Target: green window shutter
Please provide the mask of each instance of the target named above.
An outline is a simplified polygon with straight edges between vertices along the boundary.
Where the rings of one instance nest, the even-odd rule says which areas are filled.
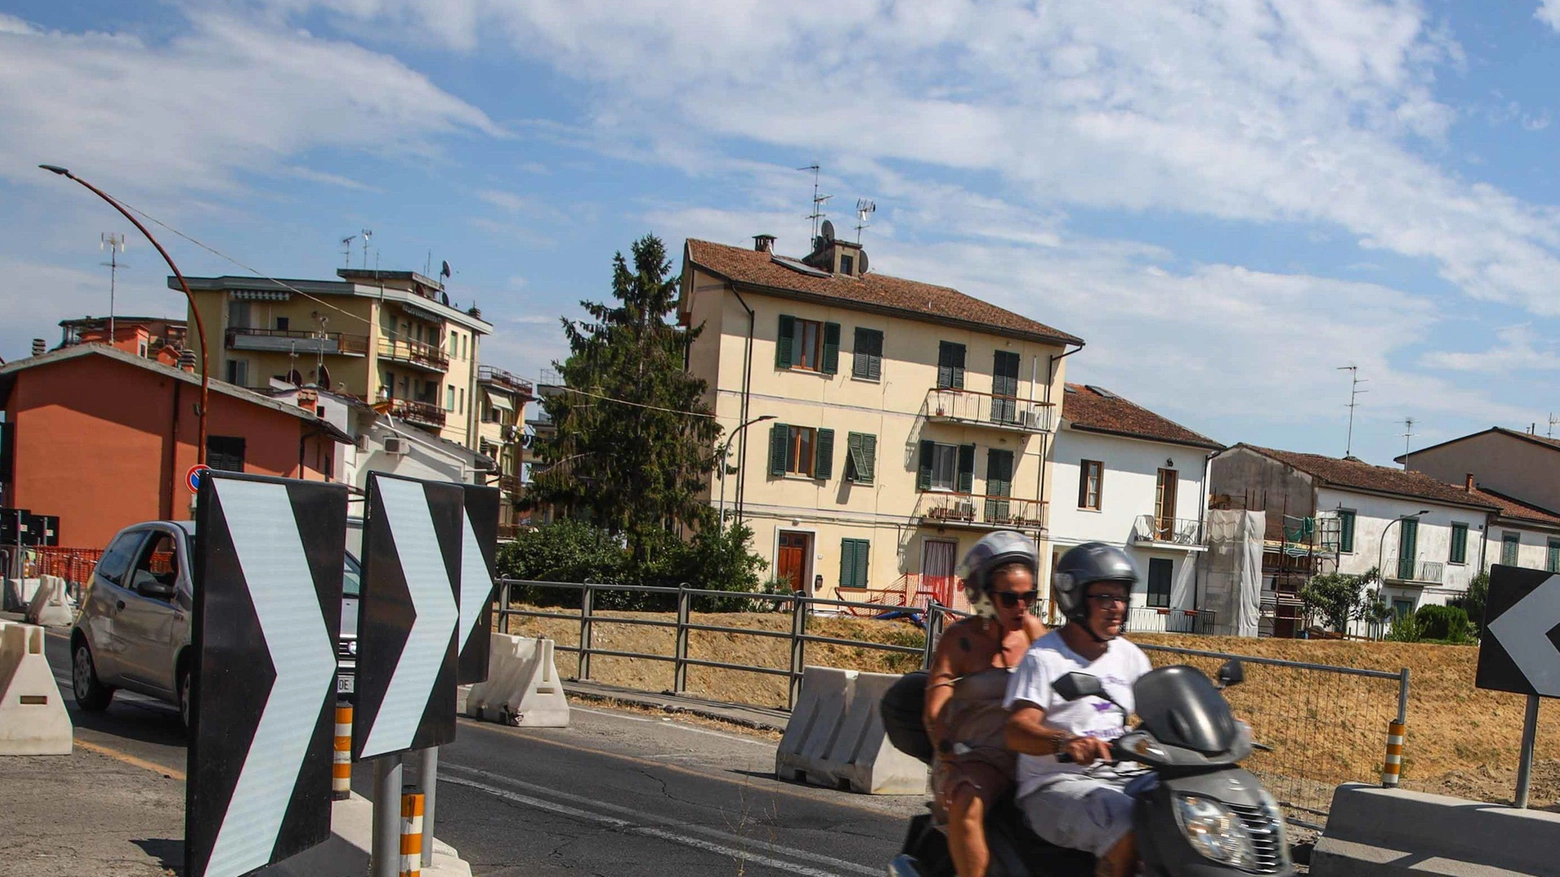
[[[881,366],[883,335],[881,331],[857,327],[855,331],[853,357],[853,373],[854,377],[876,380],[881,379]]]
[[[839,587],[846,588],[860,587],[854,582],[855,564],[856,540],[846,538],[841,540],[841,560],[839,580]]]
[[[779,328],[776,346],[776,368],[787,369],[792,368],[793,360],[793,351],[795,344],[795,318],[788,315],[780,315],[779,320]]]
[[[875,454],[877,437],[873,435],[862,435],[862,455],[864,459],[864,470],[860,474],[860,480],[865,483],[873,483],[875,476]]]
[[[869,587],[869,562],[870,542],[866,540],[857,540],[855,554],[855,577],[856,587],[864,588]]]
[[[957,492],[964,493],[973,493],[973,483],[974,463],[976,446],[972,444],[958,446]]]
[[[824,345],[822,361],[822,373],[832,375],[838,372],[841,327],[839,323],[824,323]]]
[[[1340,521],[1340,551],[1346,553],[1352,553],[1354,549],[1355,525],[1355,513],[1351,511],[1340,511],[1339,515]]]
[[[851,481],[859,481],[861,477],[861,466],[858,461],[860,461],[862,438],[861,434],[852,432],[848,434],[845,479]]]
[[[789,442],[789,426],[777,423],[771,426],[770,447],[770,474],[777,476],[783,476],[786,471],[787,454]]]
[[[992,394],[1000,396],[1016,396],[1018,391],[1018,375],[1020,364],[1020,358],[1018,354],[1010,351],[996,351],[994,355],[993,374],[993,387]]]
[[[821,480],[829,480],[832,476],[832,465],[834,430],[821,428],[816,431],[816,455],[814,471],[814,478]]]
[[[1466,547],[1468,528],[1466,524],[1453,524],[1452,529],[1449,562],[1454,563],[1466,563]]]
[[[929,440],[922,440],[920,444],[918,473],[917,478],[917,489],[922,490],[929,490],[931,487],[935,449],[935,443]]]
[[[1011,495],[1012,484],[1013,452],[999,449],[989,449],[988,454],[987,481],[986,494],[994,496],[1007,496]]]

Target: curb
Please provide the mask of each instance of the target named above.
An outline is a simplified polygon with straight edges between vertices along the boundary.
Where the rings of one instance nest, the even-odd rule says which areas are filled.
[[[591,689],[584,689],[566,682],[564,686],[565,692],[572,698],[598,703],[626,705],[654,709],[673,714],[684,714],[728,723],[756,730],[784,733],[786,729],[786,720],[778,717],[770,719],[735,714],[732,710],[742,707],[723,707],[718,704],[706,702],[671,700],[669,695],[614,690],[609,692]]]

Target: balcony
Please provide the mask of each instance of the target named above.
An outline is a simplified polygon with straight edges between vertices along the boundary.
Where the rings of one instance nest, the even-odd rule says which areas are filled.
[[[514,393],[526,399],[535,398],[531,383],[505,370],[481,364],[478,369],[478,382],[487,384],[499,390]]]
[[[506,474],[500,476],[498,480],[498,486],[503,493],[513,495],[518,495],[522,490],[521,480],[518,475],[512,475]]]
[[[380,338],[378,346],[379,357],[440,373],[447,371],[449,361],[446,353],[439,347],[421,342],[402,339]]]
[[[1000,396],[968,390],[948,388],[935,388],[928,391],[924,410],[929,421],[965,424],[1023,433],[1041,433],[1051,431],[1053,406],[1047,403],[1008,396]]]
[[[1136,544],[1160,548],[1179,548],[1191,551],[1205,550],[1201,521],[1196,519],[1165,518],[1153,515],[1140,515],[1135,520],[1131,540]]]
[[[325,333],[300,330],[264,329],[237,327],[228,327],[225,331],[225,344],[230,349],[251,351],[358,356],[365,356],[368,351],[368,336],[342,333]]]
[[[1384,569],[1386,582],[1395,585],[1417,587],[1442,585],[1444,581],[1444,566],[1443,562],[1427,561],[1417,561],[1411,558],[1401,558],[1388,562]]]
[[[393,398],[374,405],[376,411],[401,419],[413,425],[431,428],[437,430],[443,429],[446,423],[446,411],[435,404],[422,401]]]
[[[953,527],[977,529],[1007,529],[1038,530],[1045,528],[1046,504],[1038,501],[1004,496],[993,496],[962,493],[923,492],[920,496],[915,514],[922,526]]]

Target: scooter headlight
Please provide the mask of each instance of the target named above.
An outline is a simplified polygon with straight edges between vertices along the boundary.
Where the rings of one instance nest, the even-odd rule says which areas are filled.
[[[1216,862],[1244,870],[1253,870],[1257,867],[1256,853],[1251,837],[1240,817],[1220,801],[1204,796],[1182,794],[1176,796],[1174,810],[1178,824],[1193,848],[1202,855]]]

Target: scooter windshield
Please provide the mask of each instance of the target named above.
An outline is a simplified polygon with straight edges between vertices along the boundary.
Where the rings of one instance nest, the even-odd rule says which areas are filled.
[[[1208,677],[1191,666],[1177,665],[1158,668],[1142,676],[1134,686],[1135,710],[1141,721],[1140,728],[1147,731],[1161,743],[1185,748],[1207,755],[1226,753],[1234,747],[1238,738],[1237,725],[1227,702]]]

